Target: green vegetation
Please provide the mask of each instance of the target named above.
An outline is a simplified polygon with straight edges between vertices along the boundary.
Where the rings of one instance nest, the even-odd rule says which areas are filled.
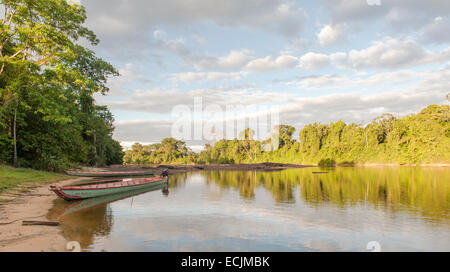
[[[315,123],[306,126],[300,130],[298,141],[294,139],[294,127],[286,125],[279,125],[279,137],[271,137],[279,140],[279,148],[272,151],[264,151],[271,142],[271,138],[261,142],[252,139],[253,132],[249,129],[241,132],[240,139],[226,140],[221,140],[212,145],[206,145],[204,150],[198,154],[194,153],[187,148],[184,142],[169,138],[163,140],[161,144],[156,144],[145,146],[136,143],[124,154],[124,164],[131,164],[184,163],[188,164],[195,163],[202,164],[217,163],[221,164],[270,162],[318,164],[324,166],[339,164],[364,163],[450,163],[450,105],[430,105],[419,113],[401,118],[397,118],[389,114],[384,114],[364,127],[355,123],[347,124],[341,121],[327,125]]]
[[[19,168],[12,168],[14,167],[0,165],[0,193],[4,191],[15,187],[19,185],[27,185],[44,183],[51,182],[68,179],[70,178],[70,176],[54,173],[48,172],[29,169]]]
[[[112,65],[95,56],[94,52],[80,45],[79,40],[95,45],[99,42],[94,33],[83,26],[86,17],[85,10],[82,6],[63,0],[43,0],[39,1],[19,0],[1,0],[0,4],[4,13],[0,27],[0,162],[22,167],[29,167],[56,171],[76,165],[102,165],[116,163],[121,163],[123,154],[119,143],[112,139],[113,118],[107,107],[95,105],[93,95],[97,93],[106,94],[108,90],[106,83],[107,79],[118,74]]]

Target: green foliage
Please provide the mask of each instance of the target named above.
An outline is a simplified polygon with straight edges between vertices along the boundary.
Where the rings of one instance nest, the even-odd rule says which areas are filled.
[[[448,105],[432,105],[422,110],[419,114],[408,116],[398,119],[389,114],[385,114],[375,119],[365,127],[354,124],[346,124],[341,121],[327,125],[315,124],[307,126],[300,131],[301,148],[299,155],[301,162],[315,163],[319,162],[326,163],[326,159],[330,159],[340,163],[435,163],[450,161],[450,138],[444,133],[450,128],[450,109]]]
[[[321,159],[318,164],[320,166],[334,166],[336,163],[337,162],[333,159],[329,158],[325,159]]]
[[[252,139],[253,131],[248,128],[240,133],[240,139],[226,140],[221,140],[212,145],[206,145],[205,150],[197,154],[190,152],[177,152],[176,139],[162,141],[171,143],[172,148],[161,149],[158,144],[145,147],[135,144],[132,149],[126,152],[124,162],[129,164],[166,163],[230,164],[268,162],[315,164],[330,166],[337,164],[372,163],[450,163],[450,105],[432,105],[422,110],[419,114],[404,117],[398,119],[389,114],[385,114],[375,119],[365,127],[355,124],[346,124],[341,121],[327,125],[317,123],[306,125],[299,133],[299,141],[293,140],[294,127],[282,124],[278,128],[280,134],[261,142]],[[279,142],[278,149],[265,150],[264,146],[273,144],[274,139]],[[178,155],[164,154],[170,152]],[[185,143],[180,142],[183,148]]]
[[[44,0],[40,1],[18,0],[1,0],[1,6],[5,11],[0,30],[0,161],[6,163],[14,163],[13,147],[17,147],[17,165],[57,171],[78,164],[101,165],[121,162],[123,156],[120,145],[112,139],[113,117],[107,108],[95,105],[93,97],[95,93],[107,93],[106,81],[108,77],[118,75],[117,71],[108,63],[99,58],[90,50],[79,45],[76,41],[83,39],[95,45],[99,42],[93,32],[83,26],[86,17],[84,8],[77,4],[71,4],[64,0]],[[14,145],[14,135],[18,144]]]
[[[175,162],[184,163],[189,163],[192,159],[192,152],[186,145],[183,141],[180,141],[173,138],[164,138],[160,144],[152,144],[145,146],[138,143],[133,144],[132,149],[125,152],[123,159],[123,164],[154,164]]]
[[[9,189],[13,188],[21,184],[27,184],[27,185],[39,183],[59,181],[60,180],[69,179],[70,176],[54,173],[47,172],[21,168],[13,168],[8,166],[0,165],[0,192]]]

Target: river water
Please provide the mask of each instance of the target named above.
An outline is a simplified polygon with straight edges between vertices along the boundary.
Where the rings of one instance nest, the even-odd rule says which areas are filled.
[[[83,251],[368,251],[367,244],[372,241],[382,251],[450,251],[450,167],[339,167],[330,169],[306,168],[267,172],[255,171],[216,171],[192,172],[170,175],[167,191],[161,188],[69,203],[58,198],[49,213],[49,219],[60,220],[63,233],[67,240],[80,242]]]

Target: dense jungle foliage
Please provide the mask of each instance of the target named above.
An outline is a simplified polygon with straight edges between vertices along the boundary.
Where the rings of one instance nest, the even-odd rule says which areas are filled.
[[[1,0],[0,29],[0,163],[50,170],[59,170],[75,165],[102,165],[116,163],[121,163],[123,154],[120,144],[112,139],[113,125],[113,116],[106,107],[96,105],[93,96],[97,93],[106,94],[108,90],[106,83],[108,77],[118,75],[116,69],[110,64],[95,56],[94,52],[80,45],[81,43],[95,45],[99,42],[94,33],[82,25],[86,18],[86,11],[82,6],[63,0],[42,0],[38,1],[20,0]]]
[[[134,144],[131,150],[125,151],[124,164],[190,163],[205,164],[214,163],[225,164],[271,162],[331,165],[338,163],[446,163],[450,162],[450,105],[430,105],[418,114],[397,118],[390,114],[384,114],[365,126],[352,123],[348,124],[341,121],[327,125],[318,123],[310,124],[301,129],[296,140],[294,127],[281,124],[278,128],[278,138],[279,148],[271,151],[265,151],[264,145],[270,144],[271,140],[262,141],[252,140],[252,132],[248,129],[242,132],[240,139],[226,140],[221,140],[212,145],[206,145],[205,150],[197,154],[190,151],[184,142],[171,138],[164,139],[161,143],[144,146],[138,143]]]

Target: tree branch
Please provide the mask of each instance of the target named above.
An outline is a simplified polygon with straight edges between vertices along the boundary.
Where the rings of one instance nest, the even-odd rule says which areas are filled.
[[[18,51],[14,54],[8,57],[10,58],[10,59],[15,57],[22,52],[23,52],[28,48],[24,48]]]

